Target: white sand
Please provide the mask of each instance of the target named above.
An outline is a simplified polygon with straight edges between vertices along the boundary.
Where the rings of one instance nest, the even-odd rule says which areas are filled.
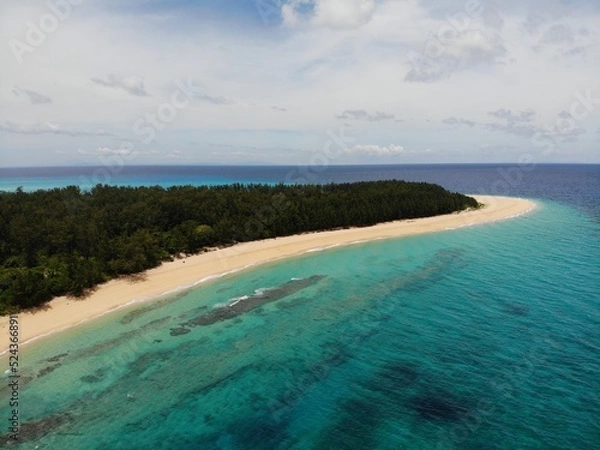
[[[19,313],[20,344],[72,327],[134,302],[152,299],[171,291],[191,286],[200,281],[271,261],[304,253],[311,250],[372,240],[435,232],[515,217],[533,209],[534,203],[528,200],[504,197],[473,196],[486,207],[482,209],[429,218],[391,222],[374,226],[304,234],[239,244],[234,246],[165,263],[156,268],[146,271],[140,281],[133,281],[123,278],[110,281],[101,285],[90,295],[82,300],[65,297],[57,297],[47,304],[47,308],[34,312]],[[8,347],[7,327],[8,317],[1,317],[0,321],[1,335],[7,337],[0,342],[0,354],[5,352]]]

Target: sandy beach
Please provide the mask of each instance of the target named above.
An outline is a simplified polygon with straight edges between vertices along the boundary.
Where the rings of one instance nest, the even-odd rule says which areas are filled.
[[[442,231],[515,217],[534,208],[534,203],[528,200],[507,197],[473,196],[486,207],[476,210],[429,218],[391,222],[369,227],[311,233],[245,243],[168,262],[146,272],[136,280],[121,278],[105,283],[84,299],[61,297],[53,299],[44,309],[33,312],[19,313],[20,339],[21,344],[86,322],[109,312],[136,302],[146,301],[210,279],[275,260],[329,247],[366,241]],[[2,335],[7,336],[8,317],[1,317]],[[4,338],[0,346],[0,354],[7,351],[9,340]]]

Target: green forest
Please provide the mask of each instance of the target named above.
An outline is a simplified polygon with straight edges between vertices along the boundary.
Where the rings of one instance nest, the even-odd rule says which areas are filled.
[[[250,185],[154,187],[117,187],[99,184],[87,192],[75,186],[31,192],[0,192],[0,313],[4,314],[42,305],[56,295],[80,296],[96,285],[116,277],[135,274],[174,258],[240,242],[343,227],[361,227],[394,220],[432,216],[478,207],[476,200],[433,184],[398,181],[378,181],[323,185]]]

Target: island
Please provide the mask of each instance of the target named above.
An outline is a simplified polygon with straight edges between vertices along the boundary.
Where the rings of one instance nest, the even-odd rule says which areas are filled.
[[[147,300],[270,261],[347,244],[453,229],[516,216],[532,209],[534,203],[523,199],[487,196],[471,196],[450,192],[437,185],[396,181],[369,182],[319,185],[238,185],[206,187],[130,187],[98,186],[87,192],[75,187],[30,192],[0,193],[0,303],[4,317],[0,318],[0,329],[8,327],[8,314],[19,312],[23,325],[22,342],[67,328],[136,302]]]
[[[80,296],[98,284],[125,275],[134,275],[174,258],[236,243],[344,227],[363,227],[389,221],[434,216],[478,207],[477,200],[461,194],[449,192],[436,184],[382,181],[319,185],[247,185],[160,187],[117,187],[101,184],[86,192],[74,186],[26,193],[21,190],[0,194],[0,313],[4,314],[39,306],[56,296],[65,295]]]

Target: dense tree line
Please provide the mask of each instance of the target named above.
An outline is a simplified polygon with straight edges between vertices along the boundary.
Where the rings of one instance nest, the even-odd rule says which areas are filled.
[[[380,181],[325,185],[235,185],[206,187],[114,187],[99,184],[88,192],[74,186],[52,190],[0,192],[0,312],[4,313],[40,305],[55,296],[64,294],[81,295],[85,290],[114,277],[141,272],[183,253],[193,254],[209,247],[229,245],[239,242],[306,232],[352,226],[366,226],[387,221],[439,215],[478,206],[475,200],[461,194],[448,192],[438,185],[397,181]]]

